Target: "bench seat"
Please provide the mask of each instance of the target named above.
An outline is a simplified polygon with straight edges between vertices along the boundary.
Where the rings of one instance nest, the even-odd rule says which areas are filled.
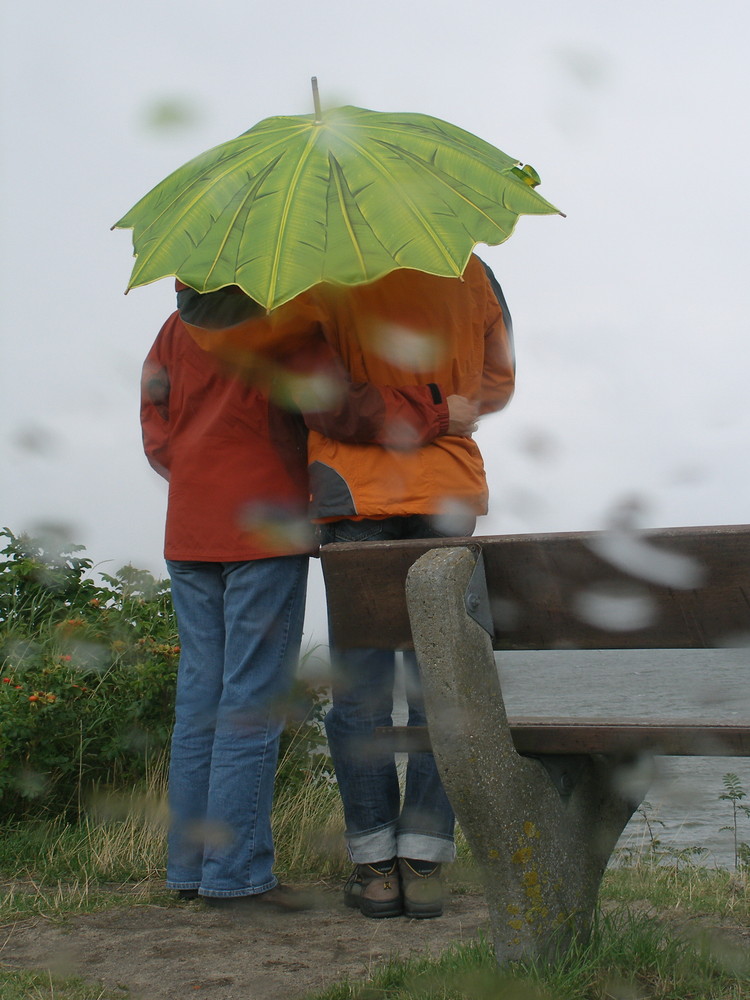
[[[596,754],[631,755],[645,752],[673,756],[750,756],[750,723],[696,722],[689,720],[600,719],[584,718],[557,719],[526,717],[511,717],[508,722],[516,752],[530,754]],[[395,726],[376,730],[376,739],[395,752],[430,752],[431,744],[427,727]]]

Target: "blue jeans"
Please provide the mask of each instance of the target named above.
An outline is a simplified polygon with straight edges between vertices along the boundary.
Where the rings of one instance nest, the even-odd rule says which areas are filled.
[[[168,840],[167,888],[174,889],[199,889],[202,896],[225,897],[252,895],[272,888],[278,883],[272,871],[274,853],[270,822],[279,740],[283,727],[284,702],[293,681],[302,636],[308,556],[291,556],[248,561],[219,563],[168,561],[181,646],[169,779],[170,830]]]
[[[397,856],[443,863],[454,859],[454,814],[440,779],[432,753],[409,753],[402,805],[394,754],[376,751],[372,741],[374,728],[392,725],[395,654],[389,650],[371,649],[337,650],[331,645],[333,705],[324,722],[344,809],[347,844],[351,860],[357,863],[377,862]],[[343,520],[320,525],[320,544],[436,537],[448,535],[444,523],[438,529],[428,517],[415,515],[368,521]],[[409,726],[427,724],[417,662],[414,653],[404,652]],[[475,522],[470,518],[449,534],[471,534]]]

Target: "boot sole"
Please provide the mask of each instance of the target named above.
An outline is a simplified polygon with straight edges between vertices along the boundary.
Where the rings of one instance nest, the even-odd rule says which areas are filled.
[[[364,916],[376,919],[396,917],[402,915],[404,911],[403,906],[400,900],[387,901],[383,902],[364,899],[359,899],[355,897],[345,896],[344,901],[346,906],[353,909],[358,909]]]

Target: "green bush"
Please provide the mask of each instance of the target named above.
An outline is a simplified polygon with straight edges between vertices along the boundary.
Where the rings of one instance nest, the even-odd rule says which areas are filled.
[[[5,527],[0,534],[7,541],[0,564],[0,819],[79,813],[93,788],[130,786],[147,773],[150,763],[167,747],[171,733],[179,646],[168,581],[156,580],[150,573],[128,566],[98,582],[91,578],[92,561],[80,555],[83,548],[15,534]],[[295,688],[290,724],[282,737],[280,783],[306,782],[311,762],[310,756],[325,743],[321,723],[325,693],[300,684]]]
[[[179,650],[168,584],[129,566],[97,583],[86,575],[92,562],[75,554],[81,547],[63,547],[3,530],[0,535],[7,539],[0,574],[0,816],[19,816],[79,809],[85,794],[93,785],[131,782],[143,776],[150,759],[165,747],[171,731],[175,683]]]

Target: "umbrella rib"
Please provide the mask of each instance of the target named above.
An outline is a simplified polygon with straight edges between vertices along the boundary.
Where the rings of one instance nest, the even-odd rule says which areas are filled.
[[[363,274],[367,273],[365,261],[360,247],[355,237],[354,230],[349,213],[346,208],[346,202],[340,170],[341,169],[335,157],[331,156],[332,164],[331,172],[333,177],[341,213],[355,253],[358,259],[361,270]],[[333,164],[335,164],[336,169],[333,169]]]
[[[521,162],[475,136],[453,126],[451,135],[438,128],[429,129],[420,124],[411,124],[412,128],[422,133],[432,141],[454,148],[460,145],[464,151],[474,159],[480,159],[493,170],[500,172],[507,167],[509,168]],[[369,123],[364,127],[374,140],[387,143],[388,138],[378,139],[374,137],[376,132],[395,136],[397,140],[403,136],[403,124],[396,123]],[[498,167],[499,157],[506,161],[504,167]],[[437,119],[430,119],[436,127],[442,123]]]
[[[235,159],[242,157],[243,150],[239,149],[238,156],[233,155],[224,158],[223,162],[227,163],[226,169],[205,184],[195,196],[186,203],[175,220],[170,226],[170,230],[175,229],[182,221],[188,213],[192,211],[196,204],[204,199],[207,192],[222,180],[236,168]],[[159,222],[178,204],[185,194],[184,188],[164,208],[142,231],[139,235],[139,241],[146,239],[149,230]],[[133,287],[133,282],[136,277],[159,251],[161,239],[155,245],[150,253],[139,259],[134,268],[129,287]],[[191,182],[191,187],[196,187],[206,174],[201,174]],[[206,173],[210,172],[215,166],[215,162],[206,166]],[[173,175],[171,175],[157,187],[168,182]],[[265,175],[268,171],[268,165],[262,170]],[[283,140],[279,139],[276,145],[282,145]],[[272,166],[277,162],[278,157],[273,162]]]
[[[278,233],[274,249],[268,287],[268,293],[266,305],[273,300],[278,277],[281,253],[281,247],[284,240],[287,221],[290,212],[293,194],[302,170],[314,147],[317,134],[317,126],[314,125],[305,148],[300,156],[288,188],[277,232]]]
[[[204,281],[204,286],[207,284],[221,257],[223,251],[228,242],[234,225],[249,200],[253,201],[259,188],[265,180],[275,164],[269,164],[262,173],[254,176],[253,182],[246,195],[242,199],[235,212],[232,217],[231,224],[227,226],[226,233],[220,244],[214,257],[213,262],[209,268]]]
[[[187,192],[185,188],[179,190],[175,195],[141,232],[141,238],[145,237],[149,230],[162,220],[165,215],[177,205]],[[143,198],[127,215],[139,208],[140,204],[153,196],[159,188],[166,186],[173,181],[175,174],[187,169],[192,164],[188,163],[170,175]],[[204,177],[216,167],[216,161],[206,164],[205,171],[191,179],[189,187],[194,187],[203,181]],[[224,163],[232,162],[232,167],[228,166],[222,173],[216,176],[213,183],[221,181],[234,167],[235,155],[222,157]],[[193,208],[197,201],[200,201],[203,196],[203,188],[201,194],[189,202],[183,214]]]
[[[462,272],[448,253],[444,244],[437,235],[422,212],[421,213],[413,200],[404,194],[403,199],[409,206],[414,216],[419,220],[455,276],[460,276]],[[329,126],[330,132],[336,132],[339,139],[348,145],[358,154],[367,160],[376,172],[385,177],[389,176],[387,170],[378,163],[377,159],[370,154],[362,144],[356,142],[343,133]]]
[[[442,172],[435,170],[429,175],[453,195],[461,200],[503,233],[507,231],[493,219],[490,214],[480,207],[476,202],[448,183],[442,176]],[[382,140],[375,140],[397,153],[404,158],[421,165],[424,161],[400,147]],[[507,174],[508,179],[517,184],[511,174]],[[507,236],[511,235],[513,226],[507,232]],[[542,200],[540,195],[536,196]]]

